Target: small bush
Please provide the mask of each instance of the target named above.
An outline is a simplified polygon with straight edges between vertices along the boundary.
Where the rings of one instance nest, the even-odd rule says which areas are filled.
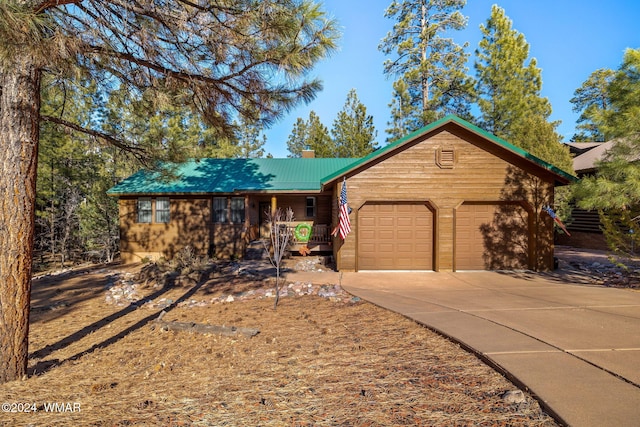
[[[199,257],[191,246],[186,246],[181,250],[179,251],[169,263],[172,270],[181,272],[184,275],[194,271],[200,270],[207,264],[206,259]]]

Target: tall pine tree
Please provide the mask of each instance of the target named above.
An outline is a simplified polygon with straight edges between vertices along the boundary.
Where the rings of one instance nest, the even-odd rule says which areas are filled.
[[[320,6],[308,0],[239,0],[231,2],[175,1],[67,0],[59,1],[12,0],[0,2],[0,147],[0,243],[0,383],[20,378],[26,373],[28,352],[28,328],[33,247],[39,125],[44,120],[75,132],[80,132],[136,154],[141,159],[153,160],[148,153],[113,134],[106,133],[93,123],[79,123],[40,113],[42,74],[66,76],[83,73],[101,84],[100,91],[108,92],[116,88],[124,88],[133,93],[155,94],[150,97],[168,102],[150,104],[155,112],[167,105],[182,104],[203,115],[208,123],[223,135],[229,134],[236,114],[247,115],[241,101],[247,101],[267,124],[302,102],[309,102],[322,87],[318,80],[306,78],[307,72],[334,47],[337,36],[334,22],[326,17]]]
[[[326,127],[321,122],[319,117],[314,111],[310,112],[308,120],[298,118],[287,141],[287,146],[291,157],[300,157],[303,150],[309,149],[315,151],[315,157],[334,157],[343,158],[348,157],[353,158],[366,156],[377,149],[375,141],[377,133],[373,124],[373,117],[367,114],[366,106],[359,101],[355,88],[347,93],[347,98],[342,110],[338,112],[333,124],[330,135]]]
[[[397,78],[393,93],[391,126],[388,130],[389,140],[393,140],[413,131],[447,114],[453,113],[465,118],[470,118],[470,106],[473,99],[473,83],[467,72],[466,64],[468,55],[465,51],[466,45],[460,46],[448,37],[451,31],[464,29],[468,20],[459,12],[466,5],[466,0],[407,0],[399,1],[393,0],[386,11],[384,16],[395,20],[394,28],[381,41],[379,48],[384,54],[394,56],[384,63],[384,71],[387,76]],[[398,84],[401,80],[405,84]]]
[[[609,99],[608,88],[615,74],[614,70],[606,69],[600,69],[593,72],[585,82],[574,92],[574,96],[570,101],[573,105],[573,111],[580,113],[576,127],[577,133],[572,137],[572,141],[587,141],[603,142],[609,139],[609,135],[605,135],[596,122],[603,113],[609,109],[610,101]]]
[[[237,139],[238,137],[238,153],[237,157],[244,158],[260,158],[265,156],[265,150],[263,148],[267,141],[266,136],[263,132],[263,126],[257,121],[253,121],[249,119],[242,118],[238,126]]]
[[[572,161],[568,148],[562,144],[556,130],[558,123],[549,121],[552,110],[548,99],[541,96],[542,81],[541,72],[534,57],[529,60],[529,46],[522,34],[512,28],[512,22],[506,15],[504,10],[497,5],[493,5],[490,17],[485,25],[481,25],[482,38],[477,49],[475,66],[477,73],[476,91],[478,96],[478,104],[481,113],[480,126],[488,131],[566,171],[573,172]]]

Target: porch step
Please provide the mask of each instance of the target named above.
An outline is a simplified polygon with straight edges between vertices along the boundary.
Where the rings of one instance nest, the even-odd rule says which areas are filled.
[[[262,240],[256,240],[247,244],[244,259],[249,260],[257,260],[268,259],[268,255],[266,251],[265,246]]]

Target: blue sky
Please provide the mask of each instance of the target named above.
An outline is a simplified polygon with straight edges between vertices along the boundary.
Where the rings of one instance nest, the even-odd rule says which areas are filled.
[[[542,94],[550,100],[553,110],[551,118],[562,122],[558,130],[567,142],[573,134],[577,116],[572,110],[571,99],[575,90],[585,81],[592,72],[600,68],[616,69],[620,65],[626,48],[640,48],[640,2],[636,0],[492,0],[469,0],[462,13],[469,18],[467,28],[452,35],[458,44],[469,42],[470,61],[481,37],[479,26],[489,18],[492,4],[499,4],[513,23],[513,28],[524,35],[530,47],[530,57],[535,57],[542,72],[543,83]],[[307,119],[311,110],[316,112],[325,126],[330,130],[337,113],[343,108],[348,91],[355,88],[359,98],[373,117],[379,145],[385,145],[387,123],[390,116],[388,105],[391,99],[393,79],[387,79],[383,74],[383,63],[386,58],[378,49],[379,42],[393,26],[393,20],[384,17],[384,12],[391,0],[324,0],[324,11],[337,20],[342,36],[338,43],[339,48],[332,56],[318,64],[311,74],[323,81],[324,90],[309,104],[300,106],[266,131],[267,138],[266,151],[276,157],[285,157],[289,154],[286,147],[286,141],[298,117]],[[468,66],[473,74],[472,61]]]

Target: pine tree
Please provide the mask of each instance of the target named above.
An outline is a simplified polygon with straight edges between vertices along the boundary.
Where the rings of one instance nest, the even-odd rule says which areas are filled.
[[[79,207],[86,194],[88,182],[93,178],[94,170],[93,165],[87,162],[87,153],[94,144],[90,139],[82,135],[73,135],[45,121],[41,126],[36,203],[36,225],[35,240],[40,261],[59,262],[62,266],[75,255],[84,251],[79,233]],[[87,112],[96,107],[96,100],[94,96],[95,82],[80,79],[72,82],[60,82],[47,76],[43,82],[42,97],[42,111],[46,114],[54,114],[72,119],[78,123],[86,123],[92,119]]]
[[[597,175],[584,178],[573,187],[578,206],[584,209],[598,210],[604,227],[604,234],[612,250],[627,253],[640,246],[640,108],[640,49],[628,49],[625,53],[623,62],[606,87],[606,97],[609,103],[606,109],[597,109],[592,118],[594,124],[605,135],[609,135],[617,142],[607,153],[605,158],[598,165]]]
[[[413,109],[407,83],[401,79],[393,82],[393,97],[389,106],[391,110],[391,121],[387,123],[390,127],[386,131],[388,136],[386,142],[392,142],[401,138],[407,134],[409,129],[420,129],[422,121],[416,121],[416,117],[411,114]]]
[[[312,110],[307,121],[301,118],[298,118],[287,141],[287,147],[290,153],[290,157],[301,157],[302,151],[307,149],[314,150],[316,157],[335,157],[336,150],[335,145],[329,134],[327,127],[322,124],[317,114]]]
[[[359,100],[355,89],[351,89],[348,94],[346,102],[343,108],[338,114],[334,122],[331,132],[335,146],[335,157],[349,158],[364,157],[377,149],[375,140],[377,133],[373,124],[373,117],[367,114],[366,107]]]
[[[576,127],[577,133],[572,137],[572,141],[586,141],[603,142],[609,139],[594,121],[599,116],[609,109],[610,100],[609,102],[608,88],[615,74],[614,70],[606,69],[599,69],[592,73],[586,81],[574,92],[574,96],[570,101],[573,105],[573,111],[580,113]]]
[[[117,198],[107,195],[107,190],[126,174],[133,169],[133,164],[118,161],[118,154],[113,147],[104,147],[86,156],[88,163],[92,164],[93,173],[91,178],[87,183],[86,194],[79,208],[79,235],[82,239],[82,247],[84,252],[88,254],[95,254],[90,258],[112,263],[119,249],[119,215]]]
[[[232,123],[229,128],[230,133],[224,134],[214,127],[208,124],[190,108],[180,104],[167,105],[159,110],[154,110],[154,104],[158,101],[149,94],[132,93],[126,90],[118,90],[110,93],[101,111],[104,116],[102,130],[111,134],[115,134],[127,142],[129,146],[136,149],[132,152],[125,149],[125,154],[135,160],[139,152],[151,158],[178,163],[190,158],[201,157],[238,157],[240,150],[237,145],[236,122]]]
[[[257,115],[252,117],[248,116],[244,116],[240,118],[237,124],[237,133],[238,152],[237,157],[244,158],[259,158],[265,156],[264,146],[267,141],[266,135],[263,133],[264,127],[262,123],[258,119]]]
[[[540,95],[542,84],[541,72],[534,57],[529,60],[529,46],[523,35],[512,28],[512,22],[505,14],[504,10],[495,4],[486,25],[481,25],[482,38],[476,51],[476,61],[478,105],[481,111],[480,126],[490,132],[564,170],[573,172],[572,161],[568,148],[562,144],[556,130],[558,123],[548,121],[552,111],[549,100]]]
[[[453,113],[465,118],[470,118],[470,106],[473,99],[473,81],[467,74],[466,62],[469,55],[465,52],[466,45],[460,46],[447,36],[450,32],[465,28],[467,20],[459,11],[466,5],[466,0],[411,0],[397,1],[393,0],[386,11],[384,16],[396,20],[393,29],[381,41],[378,49],[387,55],[394,55],[393,59],[387,60],[384,65],[384,71],[387,76],[397,77],[393,95],[391,129],[387,130],[391,139],[405,135],[447,114]]]
[[[594,114],[594,119],[604,134],[612,138],[625,138],[632,145],[637,144],[637,137],[640,133],[640,49],[627,49],[624,54],[623,61],[607,88],[607,92],[611,108],[601,109],[599,114]]]
[[[239,150],[238,157],[243,158],[258,158],[265,157],[265,150],[263,148],[267,141],[266,135],[263,132],[261,126],[247,124],[240,127],[238,141],[238,146]]]
[[[306,78],[306,73],[335,47],[337,36],[334,21],[327,19],[319,6],[308,0],[236,0],[231,3],[179,1],[64,0],[59,1],[14,0],[0,2],[0,144],[0,245],[0,383],[20,378],[26,373],[28,350],[28,327],[33,244],[39,126],[42,120],[81,133],[128,151],[142,161],[153,162],[153,158],[143,148],[104,131],[94,118],[81,124],[60,116],[40,114],[42,74],[63,76],[86,75],[100,84],[98,91],[105,94],[118,89],[149,97],[154,112],[172,104],[183,104],[202,115],[222,136],[232,133],[232,122],[236,114],[248,115],[241,101],[247,101],[265,123],[269,123],[300,103],[310,101],[321,88],[319,80]]]

